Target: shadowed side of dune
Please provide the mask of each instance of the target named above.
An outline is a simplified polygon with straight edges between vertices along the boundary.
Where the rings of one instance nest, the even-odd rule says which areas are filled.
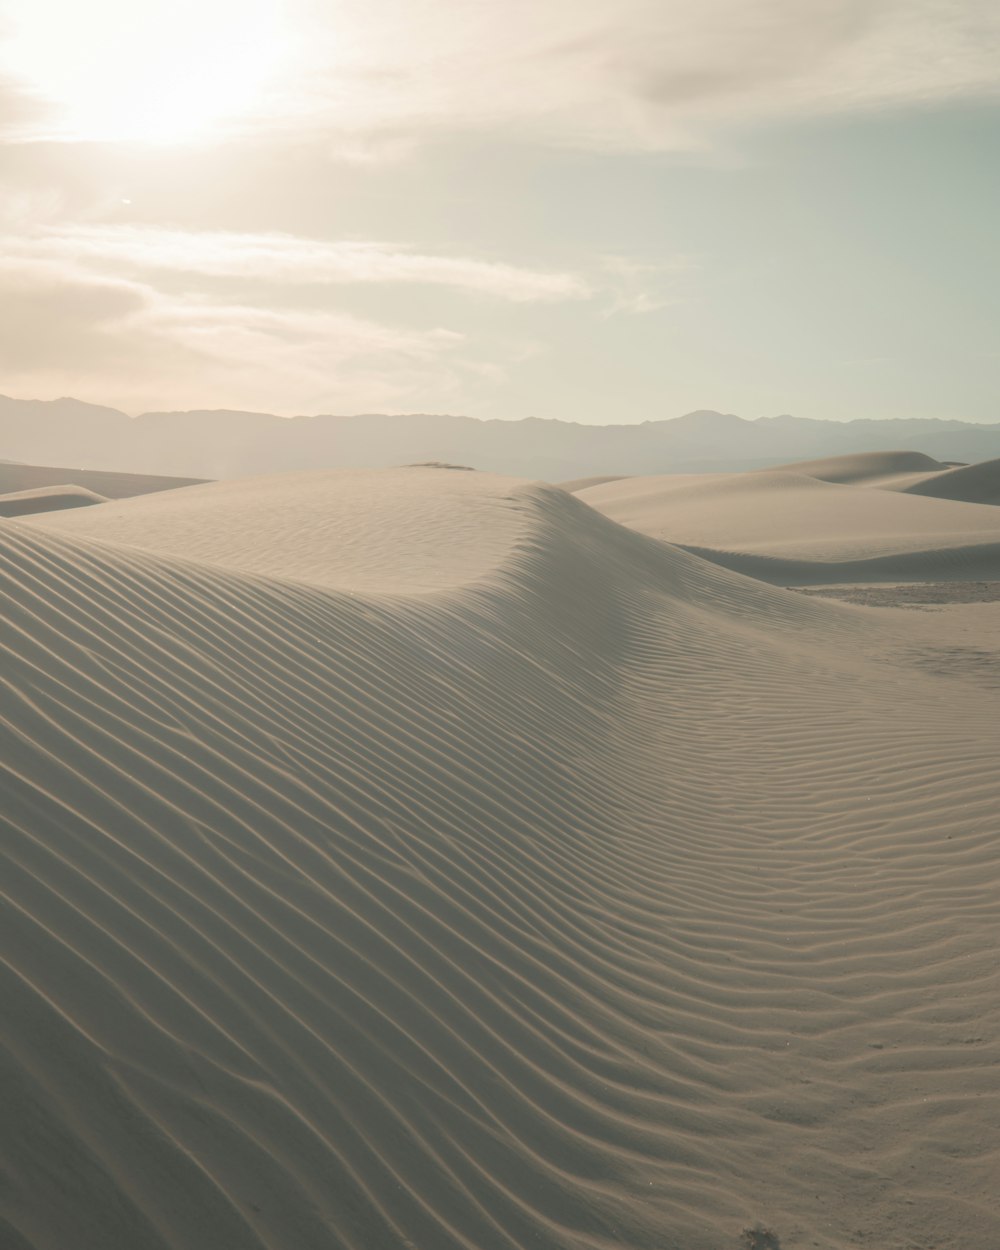
[[[980,1195],[997,1108],[995,959],[996,869],[982,830],[998,799],[990,710],[974,689],[952,710],[942,680],[902,672],[861,614],[756,583],[616,526],[557,489],[513,489],[496,503],[517,517],[508,551],[470,582],[432,595],[363,597],[11,523],[0,528],[10,665],[6,669],[2,1029],[6,1133],[0,1225],[11,1244],[38,1250],[403,1250],[726,1249],[757,1223],[838,1250],[863,1230],[877,1244],[926,1229],[930,1205],[972,1244],[987,1245],[1000,1227]],[[940,907],[960,889],[966,902],[959,922]],[[929,1098],[936,1110],[933,1149],[921,1131]]]
[[[743,552],[731,552],[684,544],[683,549],[700,558],[736,572],[774,585],[799,586],[841,583],[938,581],[1000,581],[1000,542],[986,542],[903,552],[852,560],[809,560]]]
[[[1000,458],[989,461],[958,467],[933,475],[906,487],[906,493],[956,500],[972,503],[1000,505]]]

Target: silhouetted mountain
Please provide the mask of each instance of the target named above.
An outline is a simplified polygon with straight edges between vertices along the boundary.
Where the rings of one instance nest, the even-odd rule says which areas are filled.
[[[983,425],[939,419],[819,421],[785,415],[752,421],[704,409],[674,419],[601,426],[538,419],[481,421],[466,417],[425,414],[293,417],[288,419],[262,413],[228,411],[152,412],[133,418],[115,410],[74,400],[24,401],[0,397],[0,457],[36,463],[57,463],[104,470],[216,478],[307,468],[379,467],[425,461],[467,464],[486,470],[555,481],[601,474],[732,471],[853,452],[910,449],[944,461],[972,462],[1000,457],[1000,424]]]

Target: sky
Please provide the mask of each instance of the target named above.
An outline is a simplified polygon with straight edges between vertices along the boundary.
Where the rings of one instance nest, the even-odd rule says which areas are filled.
[[[1000,422],[1000,243],[1000,6],[989,0],[304,0],[0,0],[0,392],[23,398],[75,397],[129,411],[230,407],[279,413],[450,412],[485,418],[543,417],[594,423],[636,422],[708,407],[752,418],[783,413],[830,419],[938,416]]]

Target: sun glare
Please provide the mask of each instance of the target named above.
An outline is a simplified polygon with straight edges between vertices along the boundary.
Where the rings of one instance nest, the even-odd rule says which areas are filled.
[[[77,140],[176,143],[206,138],[258,110],[263,92],[275,78],[286,50],[277,0],[92,0],[21,0],[14,21],[14,36],[8,50],[8,65],[32,90],[56,107],[55,137]]]

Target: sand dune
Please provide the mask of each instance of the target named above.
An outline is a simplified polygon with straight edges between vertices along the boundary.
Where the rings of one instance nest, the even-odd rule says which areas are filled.
[[[967,579],[1000,578],[1000,514],[989,505],[871,488],[876,466],[869,457],[855,457],[871,470],[854,485],[827,482],[799,471],[800,465],[767,472],[623,479],[578,491],[578,497],[618,522],[745,573],[787,585],[857,580],[908,580],[926,577]],[[864,465],[855,464],[854,472],[867,473]]]
[[[0,460],[0,492],[8,493],[67,484],[71,484],[109,498],[129,497],[150,492],[174,489],[197,483],[200,479],[102,471],[74,468],[46,466]]]
[[[998,673],[996,652],[946,643],[931,616],[832,605],[753,581],[619,527],[561,490],[475,474],[403,470],[212,486],[0,525],[6,635],[14,645],[5,677],[3,1060],[5,1122],[0,1244],[21,1250],[613,1250],[741,1250],[745,1246],[965,1250],[1000,1244],[994,1180],[1000,1160],[1000,866],[996,855],[1000,718],[983,676]]]
[[[46,527],[246,571],[359,590],[414,593],[472,581],[506,553],[518,530],[518,515],[504,503],[502,491],[516,489],[518,479],[491,478],[492,489],[485,489],[479,474],[415,466],[383,471],[350,470],[278,475],[209,484],[113,502],[90,514],[57,515],[39,519]]]
[[[904,487],[908,493],[996,506],[1000,504],[1000,458],[979,463],[953,468],[940,473],[928,475]]]
[[[920,452],[906,451],[887,451],[883,452],[868,452],[795,462],[759,471],[764,472],[783,472],[806,476],[830,483],[854,485],[865,484],[907,474],[940,472],[948,466]]]
[[[85,488],[71,485],[41,487],[26,490],[0,494],[0,517],[15,517],[41,512],[47,512],[71,508],[76,508],[106,502],[106,498]]]
[[[1000,460],[996,459],[973,464],[947,465],[917,452],[888,452],[884,453],[864,453],[785,465],[768,472],[796,473],[831,483],[866,486],[969,503],[1000,505]],[[589,479],[574,485],[575,489],[598,484],[602,479]]]
[[[624,480],[623,475],[600,475],[588,477],[573,479],[557,483],[560,487],[570,493],[578,493],[585,489],[611,482]]]

